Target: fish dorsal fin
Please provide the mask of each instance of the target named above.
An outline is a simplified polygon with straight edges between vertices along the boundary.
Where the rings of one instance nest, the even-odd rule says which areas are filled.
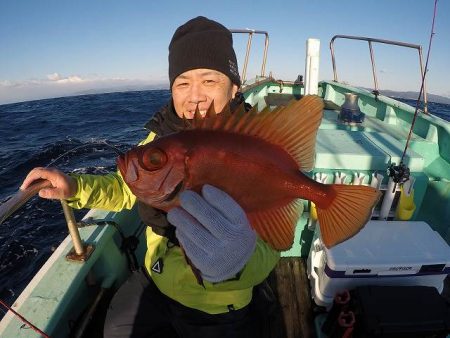
[[[251,225],[261,238],[273,248],[277,250],[287,250],[293,245],[295,233],[295,226],[303,210],[303,203],[299,200],[295,200],[284,207],[249,213],[247,215]]]
[[[290,154],[297,162],[300,169],[307,171],[312,169],[314,165],[315,148],[317,131],[322,118],[324,104],[321,98],[317,96],[310,95],[304,97],[300,100],[292,100],[285,106],[281,106],[272,111],[267,108],[258,113],[254,106],[247,114],[242,103],[231,115],[227,114],[225,110],[230,108],[226,107],[223,112],[215,115],[202,118],[200,114],[196,114],[192,125],[192,129],[204,129],[221,130],[260,138],[270,143],[278,145]]]
[[[217,115],[216,114],[214,106],[214,99],[207,110],[205,117],[208,118],[213,118]]]

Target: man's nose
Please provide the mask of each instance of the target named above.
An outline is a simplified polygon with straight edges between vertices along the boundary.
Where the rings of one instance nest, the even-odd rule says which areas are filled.
[[[202,87],[200,83],[193,83],[191,87],[190,96],[189,101],[196,104],[207,101],[207,98]]]

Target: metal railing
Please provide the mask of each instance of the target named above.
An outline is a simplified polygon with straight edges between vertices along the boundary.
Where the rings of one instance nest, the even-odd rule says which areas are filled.
[[[330,42],[330,47],[332,59],[332,63],[334,76],[334,81],[338,83],[338,78],[337,74],[335,58],[334,47],[334,41],[339,38],[344,39],[358,40],[367,41],[369,46],[374,82],[375,87],[373,93],[378,96],[379,92],[378,87],[378,82],[376,74],[376,69],[374,55],[372,45],[373,42],[378,43],[393,45],[409,48],[418,49],[421,77],[424,81],[423,86],[424,112],[427,113],[427,100],[426,81],[424,78],[424,72],[422,52],[422,47],[419,45],[407,43],[388,40],[365,37],[342,35],[335,35]]]
[[[82,262],[87,260],[90,256],[94,250],[94,245],[85,245],[82,241],[79,233],[78,224],[75,219],[73,209],[69,206],[65,200],[61,200],[61,202],[68,228],[74,247],[69,252],[66,256],[67,260]]]
[[[245,83],[246,79],[246,75],[249,58],[251,47],[253,34],[265,34],[265,42],[263,58],[261,70],[261,76],[264,77],[265,75],[265,70],[269,41],[269,37],[268,32],[264,31],[255,30],[249,29],[230,29],[230,32],[240,34],[238,33],[248,34],[249,36],[247,41],[247,45],[245,58],[242,73],[241,79],[241,83]]]

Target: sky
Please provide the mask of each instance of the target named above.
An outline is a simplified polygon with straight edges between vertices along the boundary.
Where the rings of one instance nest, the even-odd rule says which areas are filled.
[[[168,45],[176,28],[192,18],[201,15],[220,22],[228,28],[264,30],[270,34],[266,73],[271,72],[276,79],[293,80],[305,72],[305,51],[307,38],[320,39],[320,80],[330,80],[333,76],[329,46],[330,39],[337,34],[364,36],[405,42],[422,45],[425,62],[431,30],[434,0],[344,0],[248,1],[237,0],[216,1],[86,0],[0,0],[0,104],[87,93],[94,91],[101,92],[133,89],[168,88]],[[377,44],[374,49],[379,88],[404,91],[420,89],[420,69],[416,50]],[[450,97],[450,19],[450,0],[439,0],[427,77],[428,93]],[[336,59],[339,81],[373,89],[373,82],[368,44],[360,41],[339,40],[335,42]],[[260,72],[264,41],[263,36],[255,36],[252,42],[248,78]],[[241,34],[233,37],[239,64],[242,70],[247,37]]]

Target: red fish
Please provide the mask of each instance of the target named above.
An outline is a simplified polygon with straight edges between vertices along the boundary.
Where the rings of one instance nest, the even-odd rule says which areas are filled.
[[[338,244],[356,234],[370,218],[372,209],[381,194],[372,187],[357,185],[327,185],[316,182],[302,172],[312,170],[314,163],[316,134],[322,118],[323,108],[322,99],[316,96],[307,96],[299,101],[294,101],[271,112],[267,109],[259,114],[254,108],[249,113],[224,111],[219,114],[209,111],[204,119],[198,114],[187,129],[157,139],[145,145],[134,148],[118,158],[118,167],[126,183],[139,200],[149,205],[166,211],[178,205],[178,194],[187,188],[199,192],[202,186],[207,183],[222,189],[234,198],[245,211],[252,226],[262,239],[278,250],[288,249],[293,245],[295,225],[299,217],[302,204],[299,199],[308,199],[316,205],[323,243],[328,247]]]

